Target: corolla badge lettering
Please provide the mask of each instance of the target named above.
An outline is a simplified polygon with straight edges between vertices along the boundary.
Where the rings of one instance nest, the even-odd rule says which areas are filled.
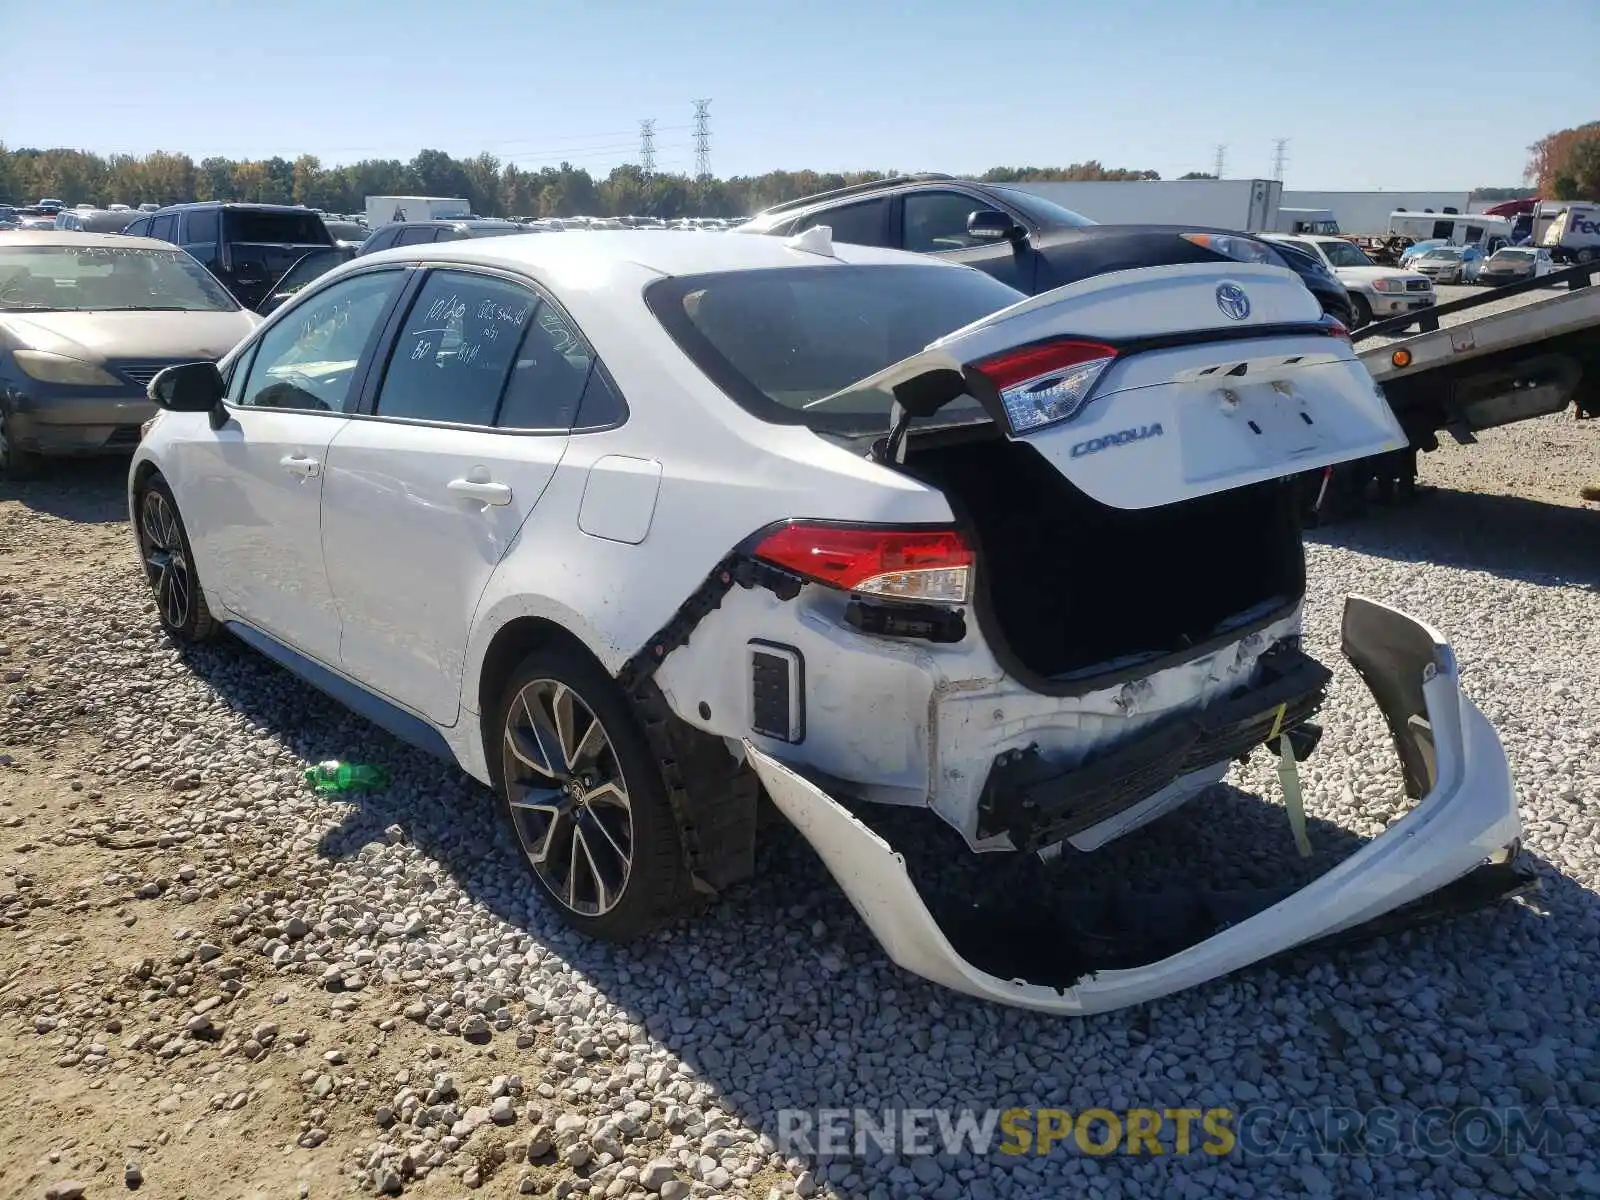
[[[1215,295],[1217,305],[1223,314],[1233,320],[1245,320],[1251,313],[1251,304],[1242,287],[1233,283],[1222,283],[1216,288]]]
[[[1077,443],[1071,447],[1070,456],[1075,458],[1097,453],[1104,450],[1129,444],[1149,438],[1163,436],[1163,428],[1159,422],[1147,425],[1126,429]]]

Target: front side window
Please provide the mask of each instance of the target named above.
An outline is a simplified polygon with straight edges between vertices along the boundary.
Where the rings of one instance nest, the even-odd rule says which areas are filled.
[[[414,226],[400,231],[400,235],[394,244],[403,246],[408,245],[432,243],[435,239],[437,231],[433,226]]]
[[[903,248],[911,252],[928,253],[964,249],[981,244],[992,244],[992,240],[974,238],[967,231],[968,217],[987,206],[968,195],[951,191],[928,191],[908,194],[904,198],[904,225]]]
[[[154,218],[152,223],[150,236],[163,241],[174,242],[176,238],[177,215],[173,214]]]
[[[282,315],[262,335],[239,399],[240,405],[322,412],[349,412],[355,404],[354,383],[359,364],[405,272],[387,269],[349,277],[321,290]]]
[[[208,312],[235,311],[239,306],[220,284],[186,253],[172,249],[88,246],[16,246],[0,243],[0,311],[185,311]]]
[[[930,264],[898,266],[833,266],[719,273],[662,280],[648,288],[646,302],[687,356],[734,400],[761,419],[849,435],[886,430],[891,402],[876,390],[836,396],[854,383],[920,351],[936,339],[1023,299],[1022,293],[979,271]],[[957,400],[940,413],[941,422],[986,419],[974,400]],[[834,396],[826,406],[815,403]]]
[[[501,397],[527,327],[540,299],[524,286],[496,277],[451,270],[432,270],[412,304],[390,357],[375,408],[378,416],[492,426]]]
[[[888,244],[885,230],[888,207],[887,199],[880,199],[859,203],[843,205],[814,213],[804,218],[795,226],[795,233],[819,225],[828,225],[831,230],[831,240],[840,243],[882,247]]]

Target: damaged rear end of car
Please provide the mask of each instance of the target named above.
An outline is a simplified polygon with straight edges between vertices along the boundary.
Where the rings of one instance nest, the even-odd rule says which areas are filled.
[[[1205,793],[1239,760],[1265,745],[1292,763],[1314,750],[1332,672],[1303,651],[1299,628],[1307,581],[1293,480],[1304,472],[1398,448],[1405,438],[1340,327],[1288,271],[1245,264],[1164,267],[1105,275],[1010,305],[844,387],[806,398],[800,382],[764,389],[793,409],[782,418],[929,490],[928,523],[889,527],[824,511],[797,514],[756,531],[731,557],[722,596],[693,632],[694,654],[664,659],[659,682],[679,716],[739,745],[774,802],[810,842],[890,955],[909,970],[972,995],[1048,1011],[1090,1012],[1151,999],[1399,910],[1465,877],[1518,838],[1513,784],[1494,732],[1460,691],[1450,647],[1425,625],[1370,600],[1348,601],[1344,647],[1393,729],[1416,808],[1386,834],[1292,895],[1218,898],[1191,911],[1181,936],[1082,956],[1038,979],[1018,978],[995,930],[952,921],[919,891],[904,858],[850,808],[858,800],[932,809],[977,852],[1091,853]]]

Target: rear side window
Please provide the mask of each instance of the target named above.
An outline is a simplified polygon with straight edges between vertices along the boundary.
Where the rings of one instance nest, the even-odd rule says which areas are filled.
[[[184,245],[214,243],[218,240],[218,212],[214,209],[198,209],[190,212],[187,217],[184,238]]]
[[[647,303],[684,352],[735,401],[764,420],[844,433],[883,431],[889,418],[889,402],[878,392],[862,392],[821,407],[814,404],[920,350],[944,335],[1023,299],[1022,293],[979,271],[932,265],[832,266],[731,272],[661,280],[646,290]],[[943,415],[956,415],[960,401]]]
[[[565,314],[548,302],[542,300],[524,337],[498,416],[498,426],[510,429],[568,430],[580,424],[590,428],[614,425],[622,419],[623,411],[619,398],[604,379],[591,346]]]
[[[332,240],[318,215],[309,211],[305,212],[240,209],[228,209],[223,216],[228,240],[233,243],[329,245]]]
[[[431,270],[411,307],[392,352],[377,399],[376,412],[380,416],[491,426],[526,328],[540,302],[531,290],[501,278],[451,270]]]
[[[888,202],[885,198],[831,208],[806,216],[795,228],[795,233],[819,225],[828,225],[831,230],[831,240],[835,242],[880,247],[888,246],[887,229]]]

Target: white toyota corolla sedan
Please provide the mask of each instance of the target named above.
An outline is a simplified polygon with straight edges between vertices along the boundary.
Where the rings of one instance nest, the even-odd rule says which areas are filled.
[[[1299,646],[1305,566],[1290,475],[1405,444],[1394,418],[1338,327],[1289,271],[1244,264],[1174,266],[1110,274],[1028,299],[981,272],[908,254],[833,245],[824,227],[788,241],[672,233],[507,237],[362,256],[312,283],[220,363],[170,368],[150,385],[162,412],[147,431],[130,471],[131,516],[162,625],[180,642],[230,632],[405,740],[443,755],[495,790],[535,882],[574,927],[611,940],[635,936],[750,873],[761,787],[811,843],[891,956],[910,970],[971,994],[1052,1012],[1087,1012],[1150,999],[1334,933],[1509,863],[1519,831],[1512,780],[1496,734],[1459,689],[1452,651],[1427,625],[1360,597],[1347,601],[1344,646],[1387,715],[1415,806],[1395,827],[1296,893],[1213,924],[1188,946],[1065,979],[1017,979],[978,938],[941,930],[895,850],[851,809],[865,802],[930,808],[977,852],[1088,854],[1202,793],[1256,746],[1304,757],[1330,673]]]

